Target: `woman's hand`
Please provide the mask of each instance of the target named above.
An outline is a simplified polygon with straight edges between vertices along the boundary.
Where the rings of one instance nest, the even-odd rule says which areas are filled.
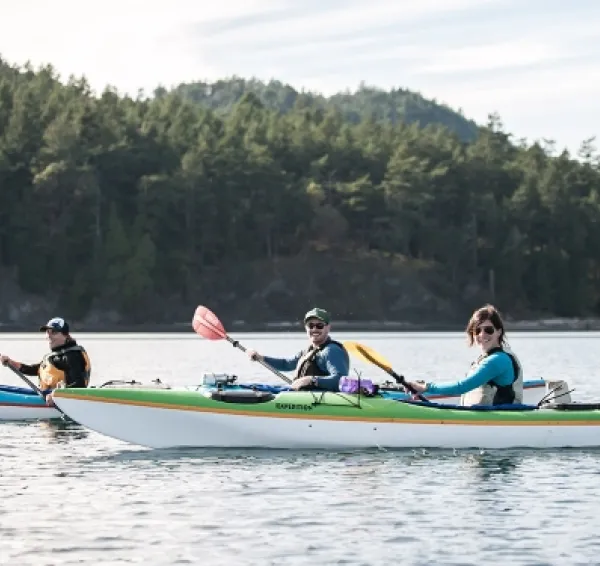
[[[418,393],[422,393],[426,391],[428,387],[427,383],[423,381],[407,381],[406,384],[408,386],[409,392],[412,388],[412,390],[417,392]]]

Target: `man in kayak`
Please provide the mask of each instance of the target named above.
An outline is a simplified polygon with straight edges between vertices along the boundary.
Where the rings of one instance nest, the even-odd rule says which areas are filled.
[[[4,365],[11,365],[24,374],[30,376],[38,376],[40,390],[45,391],[52,390],[59,386],[78,388],[84,388],[88,386],[91,373],[91,362],[84,348],[78,344],[69,333],[69,325],[64,319],[56,317],[50,320],[47,324],[40,327],[40,331],[45,331],[49,342],[50,352],[45,355],[40,363],[29,365],[13,360],[5,355],[0,356],[0,362]],[[50,394],[46,396],[48,404],[53,404]]]
[[[342,344],[331,339],[329,335],[331,324],[331,316],[326,310],[315,308],[306,313],[304,317],[304,326],[311,345],[299,352],[293,358],[278,358],[262,356],[254,350],[247,350],[247,353],[252,360],[260,359],[279,371],[297,371],[291,386],[295,390],[304,389],[317,390],[338,391],[340,378],[348,375],[350,363],[348,354]]]
[[[465,379],[450,383],[435,384],[431,382],[427,383],[420,381],[408,382],[419,393],[450,395],[461,395],[461,406],[484,405],[521,404],[523,399],[523,374],[521,364],[513,353],[507,350],[503,321],[497,309],[491,305],[487,305],[474,312],[466,328],[469,345],[477,343],[483,352],[472,365]]]

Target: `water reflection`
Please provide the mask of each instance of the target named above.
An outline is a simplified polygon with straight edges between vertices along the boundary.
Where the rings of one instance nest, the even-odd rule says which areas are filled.
[[[365,450],[328,452],[321,450],[298,450],[254,448],[187,448],[151,449],[142,448],[136,449],[127,448],[96,456],[89,461],[138,461],[142,460],[154,462],[159,461],[188,460],[208,461],[209,462],[220,461],[232,463],[238,461],[253,461],[272,462],[283,461],[290,463],[300,460],[305,461],[309,459],[318,462],[329,459],[338,461],[348,457],[369,455],[378,453],[378,449]]]
[[[56,443],[65,444],[72,441],[86,439],[89,435],[89,431],[82,426],[72,421],[68,420],[56,419],[57,420],[40,421],[38,430],[39,436],[49,439],[51,443]]]
[[[503,454],[484,452],[480,452],[476,454],[469,454],[466,461],[470,468],[476,472],[476,476],[479,480],[486,481],[498,476],[508,476],[514,473],[523,463],[523,456],[512,453],[501,453]]]

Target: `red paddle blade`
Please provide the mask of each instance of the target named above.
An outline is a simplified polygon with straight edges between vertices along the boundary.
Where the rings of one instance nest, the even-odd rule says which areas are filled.
[[[221,322],[215,314],[209,308],[199,305],[196,310],[192,321],[192,325],[195,332],[206,339],[213,340],[218,340],[226,338],[226,332]]]

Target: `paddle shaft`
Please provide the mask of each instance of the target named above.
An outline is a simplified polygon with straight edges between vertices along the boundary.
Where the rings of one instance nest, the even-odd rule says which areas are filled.
[[[272,372],[287,383],[290,384],[293,382],[289,378],[265,362],[265,361],[258,357],[254,358],[262,365],[270,371]],[[225,333],[225,339],[229,342],[235,347],[239,348],[242,352],[246,352],[248,350],[236,340],[234,340]]]
[[[248,350],[236,340],[233,339],[228,335],[220,321],[211,310],[199,304],[197,308],[192,322],[195,332],[202,336],[211,340],[220,339],[224,339],[243,352]],[[291,380],[261,359],[257,357],[252,359],[254,359],[285,382],[291,384]],[[208,336],[204,331],[208,331]]]
[[[430,403],[428,399],[419,393],[405,380],[404,376],[398,374],[390,367],[384,366],[375,359],[363,348],[357,345],[357,349],[362,356],[369,361],[383,370],[394,378],[398,384],[402,385],[406,390],[415,395],[422,401]]]
[[[397,374],[394,370],[390,369],[388,372],[396,381],[404,387],[411,393],[416,395],[420,400],[429,402],[429,400],[416,391],[412,386],[408,384],[403,376]]]
[[[45,396],[43,392],[34,383],[12,364],[9,363],[5,365],[18,376],[33,390],[41,397],[45,400]]]

